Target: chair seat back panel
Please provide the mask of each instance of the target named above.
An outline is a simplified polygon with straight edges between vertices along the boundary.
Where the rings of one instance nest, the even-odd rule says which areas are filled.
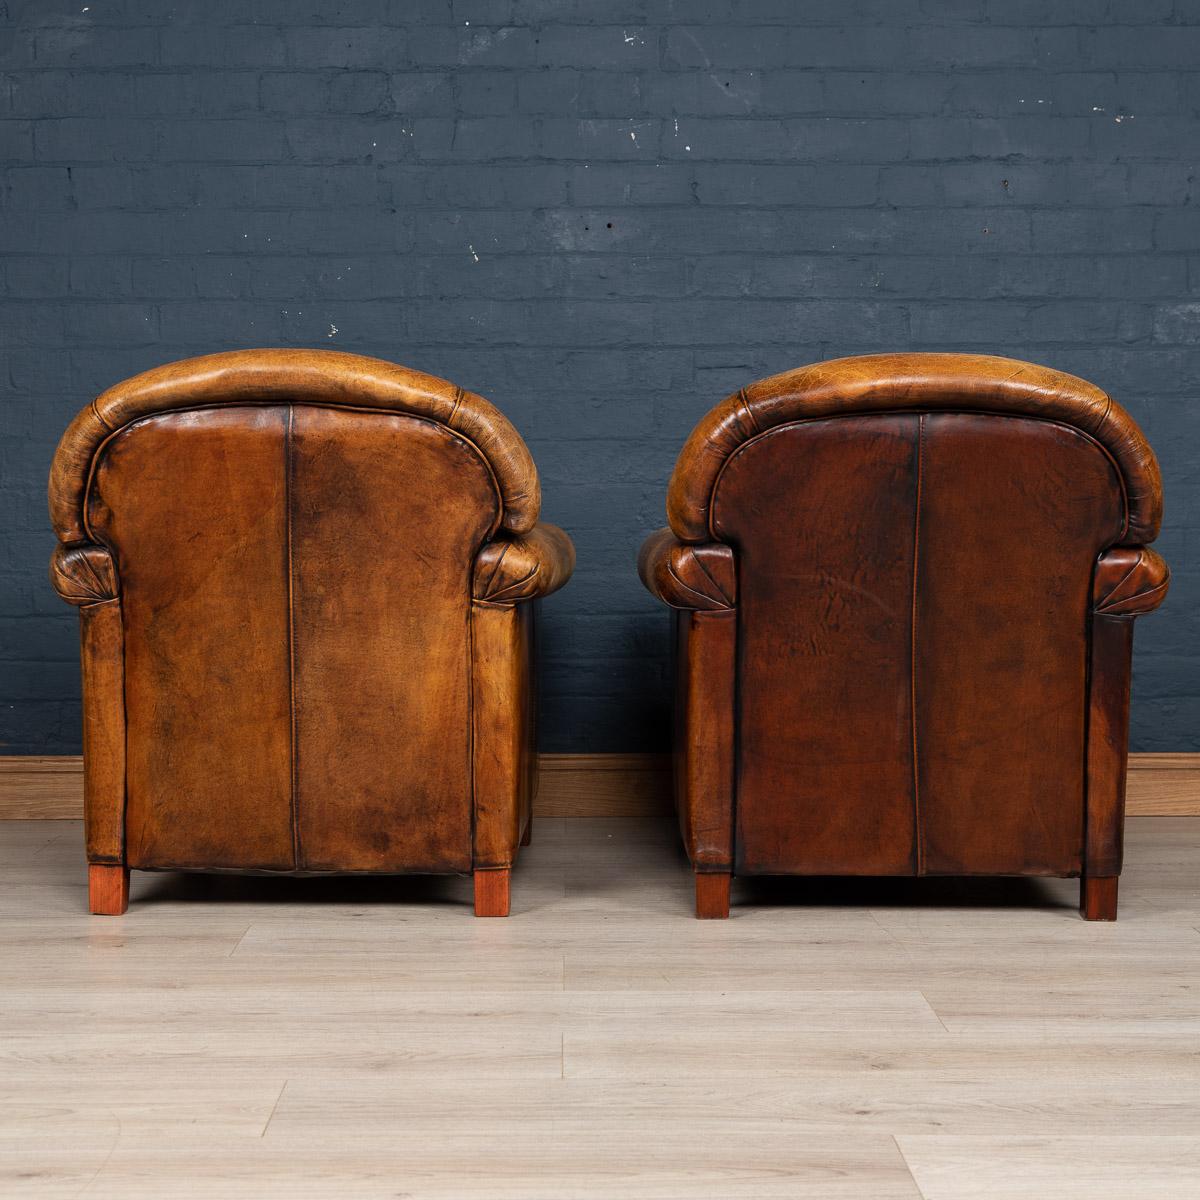
[[[918,427],[915,417],[868,416],[784,426],[762,435],[732,457],[721,478],[715,505],[715,533],[736,546],[738,558],[738,732],[735,861],[738,873],[906,874],[914,870],[913,758],[909,654]]]
[[[136,421],[111,438],[100,454],[87,501],[91,536],[113,548],[121,573],[125,634],[128,765],[126,787],[127,858],[129,866],[312,871],[462,871],[471,869],[470,570],[476,552],[498,519],[499,503],[492,471],[467,440],[435,423],[405,415],[278,403],[175,411]]]
[[[1078,873],[1082,864],[1089,610],[1092,572],[1097,555],[1120,536],[1125,513],[1120,482],[1112,462],[1091,439],[1073,428],[1051,422],[952,412],[923,417],[922,482],[918,540],[915,680],[921,873],[1063,875]]]
[[[283,468],[285,408],[228,408],[153,416],[125,428],[108,443],[97,467],[87,505],[92,535],[115,550],[122,586],[125,656],[127,862],[134,867],[210,866],[284,871],[293,868],[285,493]]]
[[[295,406],[292,425],[290,490],[295,681],[297,838],[300,866],[311,870],[470,871],[471,863],[470,571],[477,551],[497,516],[497,494],[485,465],[468,443],[442,426],[408,417]]]
[[[739,565],[738,729],[735,868],[740,873],[867,874],[1074,874],[1082,864],[1089,602],[1091,570],[1098,554],[1121,536],[1126,511],[1120,481],[1110,457],[1085,433],[1050,421],[976,413],[912,412],[797,421],[760,434],[731,455],[714,492],[713,533],[735,546]]]

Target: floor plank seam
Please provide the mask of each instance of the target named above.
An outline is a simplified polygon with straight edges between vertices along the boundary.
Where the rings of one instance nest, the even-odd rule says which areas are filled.
[[[260,1139],[265,1138],[266,1133],[276,1113],[289,1081],[285,1079],[265,1124],[260,1134]]]
[[[113,1115],[116,1122],[116,1133],[105,1157],[95,1171],[80,1190],[78,1195],[82,1197],[89,1191],[112,1159],[120,1143],[122,1134],[122,1125],[120,1115],[114,1112]]]
[[[941,1026],[946,1033],[950,1034],[951,1032],[938,1012],[936,1008],[929,999],[922,989],[920,992],[922,998]]]
[[[896,1135],[892,1134],[891,1136],[893,1143],[910,1178],[918,1196],[923,1200],[929,1200],[921,1187],[910,1164],[907,1159]]]

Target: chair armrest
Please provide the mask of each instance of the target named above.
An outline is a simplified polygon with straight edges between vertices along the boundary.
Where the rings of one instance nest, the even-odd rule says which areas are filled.
[[[102,602],[116,598],[119,592],[119,583],[115,563],[109,549],[95,544],[83,544],[68,546],[58,544],[53,552],[50,565],[50,579],[58,595],[69,604],[79,606]]]
[[[476,557],[473,582],[473,599],[489,603],[506,604],[534,599],[550,594],[562,587],[571,576],[575,561],[575,549],[568,535],[559,527],[544,523],[539,523],[526,534],[503,536],[485,545]]]
[[[645,586],[655,597],[674,608],[698,611],[732,609],[736,602],[736,570],[733,552],[729,546],[715,543],[689,544],[680,542],[670,528],[663,528],[649,535],[641,547],[638,563],[639,574]]]
[[[1093,584],[1093,613],[1114,617],[1131,617],[1150,612],[1157,608],[1165,597],[1169,586],[1170,572],[1164,560],[1152,549],[1140,546],[1112,547],[1100,555],[1096,565]]]

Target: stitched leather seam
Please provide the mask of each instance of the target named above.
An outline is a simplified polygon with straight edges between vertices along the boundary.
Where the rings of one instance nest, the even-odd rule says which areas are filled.
[[[103,595],[105,590],[97,573],[93,567],[86,553],[79,556],[85,569],[91,580],[94,594],[98,596]]]
[[[711,573],[705,566],[700,556],[692,549],[692,558],[698,568],[710,582],[715,590],[725,602],[727,606],[732,607],[733,603],[732,599]]]
[[[464,391],[461,387],[457,387],[454,402],[450,413],[445,422],[448,427],[453,427],[453,423],[464,398]]]
[[[1121,534],[1117,540],[1124,541],[1129,532],[1132,518],[1127,481],[1123,470],[1113,457],[1113,461],[1121,488],[1123,501],[1123,522]],[[1105,393],[1105,410],[1096,425],[1096,432],[1086,431],[1096,441],[1103,446],[1098,436],[1100,430],[1106,427],[1111,413],[1113,402],[1111,395]]]
[[[106,581],[102,579],[92,564],[89,557],[86,553],[80,556],[87,571],[92,580],[96,596],[108,598],[108,587]],[[114,585],[113,595],[120,589]]]
[[[118,598],[119,590],[115,569],[112,573],[113,581],[111,593],[108,580],[101,575],[92,564],[90,556],[86,552],[88,546],[83,546],[70,556],[70,562],[78,564],[78,575],[66,570],[67,558],[57,554],[52,558],[51,565],[54,575],[54,587],[63,598],[75,598],[90,597],[92,601],[104,602]],[[93,543],[97,549],[103,549],[112,556],[105,548]]]
[[[490,596],[492,592],[492,587],[493,583],[500,571],[504,559],[511,547],[511,543],[505,543],[499,555],[493,564],[483,588],[483,593],[485,597]]]
[[[294,415],[294,405],[288,404],[284,443],[284,491],[286,539],[288,642],[289,676],[289,697],[291,750],[290,757],[290,797],[293,861],[294,870],[302,866],[297,790],[298,772],[298,720],[296,690],[296,629],[294,611],[293,518],[293,449],[292,442]]]
[[[1129,599],[1143,600],[1154,597],[1168,590],[1170,581],[1169,577],[1160,584],[1137,594],[1137,596]]]
[[[1147,602],[1167,591],[1169,585],[1167,581],[1154,587],[1125,598],[1117,604],[1100,611],[1104,615],[1127,615],[1132,617],[1142,615],[1143,610],[1139,608],[1131,612],[1126,613],[1122,611],[1125,605],[1133,603],[1142,603]]]
[[[541,569],[541,563],[534,565],[525,576],[494,592],[489,590],[486,594],[486,598],[493,601],[497,601],[503,598],[507,598],[512,592],[517,592],[519,597],[520,590],[538,575]]]
[[[741,389],[738,394],[743,412],[748,419],[749,427],[754,430],[755,434],[762,432],[747,395],[745,389]]]
[[[101,414],[97,406],[98,397],[91,402],[90,407],[97,420],[103,427],[111,432],[114,428]]]
[[[913,535],[913,565],[911,607],[910,670],[910,702],[911,710],[915,871],[918,876],[924,873],[924,849],[919,789],[919,761],[917,695],[917,627],[920,517],[922,494],[924,446],[926,415],[921,413],[918,419],[916,490],[914,508]]]
[[[668,573],[671,577],[681,588],[699,598],[707,605],[713,605],[713,599],[687,584],[678,574],[671,562],[668,559],[665,564]]]
[[[1097,608],[1102,611],[1105,606],[1112,602],[1121,588],[1130,578],[1142,563],[1144,555],[1139,552],[1138,558],[1130,568],[1106,594]],[[1120,602],[1130,597],[1119,597],[1115,602]]]
[[[1112,614],[1134,616],[1141,615],[1140,611],[1124,614],[1120,611],[1125,605],[1136,602],[1147,601],[1168,590],[1169,584],[1169,579],[1155,586],[1114,601],[1096,609],[1095,612],[1102,615],[1108,615]]]

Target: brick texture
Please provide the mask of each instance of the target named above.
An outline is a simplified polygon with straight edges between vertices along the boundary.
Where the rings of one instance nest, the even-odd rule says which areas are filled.
[[[165,360],[255,344],[328,346],[382,356],[447,377],[491,397],[526,435],[544,476],[545,516],[570,530],[580,550],[576,580],[545,606],[543,748],[550,750],[651,750],[666,746],[669,694],[666,617],[639,587],[633,561],[642,534],[663,522],[663,490],[681,441],[702,412],[741,383],[815,359],[887,349],[981,350],[1027,358],[1077,372],[1113,392],[1143,424],[1165,467],[1168,521],[1159,547],[1176,572],[1166,609],[1139,625],[1132,745],[1139,750],[1200,750],[1200,227],[1195,203],[1200,92],[1200,6],[1185,0],[479,0],[90,0],[0,3],[0,326],[3,330],[0,427],[0,753],[76,752],[80,725],[75,617],[49,590],[45,479],[55,440],[73,413],[106,385]]]

